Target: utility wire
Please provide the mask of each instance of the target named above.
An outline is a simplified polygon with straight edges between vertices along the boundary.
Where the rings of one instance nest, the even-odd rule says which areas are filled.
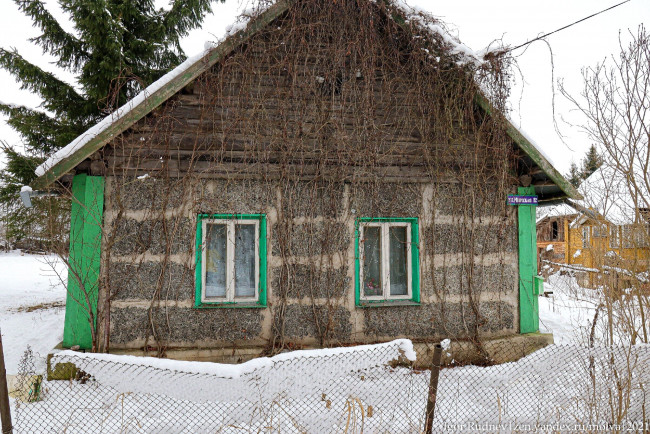
[[[545,34],[527,42],[517,46],[513,48],[508,49],[505,53],[510,52],[544,38],[579,23],[610,10],[615,8],[630,1],[631,0],[626,0],[622,2],[586,17],[565,26],[549,33]]]

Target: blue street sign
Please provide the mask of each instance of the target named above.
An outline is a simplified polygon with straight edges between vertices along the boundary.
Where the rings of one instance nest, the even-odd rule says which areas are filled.
[[[507,201],[508,205],[538,205],[538,196],[532,195],[507,195]]]

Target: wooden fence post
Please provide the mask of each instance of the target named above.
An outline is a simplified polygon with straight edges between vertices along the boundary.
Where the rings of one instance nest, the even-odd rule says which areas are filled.
[[[425,429],[425,434],[432,434],[432,428],[435,411],[440,365],[442,347],[440,343],[439,343],[434,346],[433,361],[432,359],[430,382],[429,386],[427,408],[426,412]]]
[[[2,434],[10,434],[13,432],[10,409],[6,373],[2,343],[2,336],[0,330],[0,416],[2,427]]]

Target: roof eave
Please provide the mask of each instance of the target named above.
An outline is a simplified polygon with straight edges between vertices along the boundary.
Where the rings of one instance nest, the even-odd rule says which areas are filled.
[[[166,84],[153,92],[102,131],[73,153],[47,169],[44,174],[34,180],[30,185],[35,190],[47,188],[51,184],[73,169],[80,163],[145,116],[188,84],[197,77],[226,56],[287,10],[296,0],[278,0],[275,4],[251,21],[245,29],[239,31],[211,50]],[[500,116],[505,123],[507,133],[513,140],[544,172],[562,191],[569,198],[578,200],[583,198],[580,194],[551,164],[520,131],[516,128],[505,117]],[[491,104],[483,94],[477,92],[476,99],[477,104],[490,115],[495,115]]]
[[[557,200],[562,199],[566,197],[571,199],[580,200],[584,198],[572,184],[557,171],[553,166],[521,132],[507,119],[503,116],[499,116],[505,124],[507,134],[522,150],[549,178],[554,183],[561,189],[565,196],[559,196],[552,199]],[[488,99],[478,91],[475,98],[477,103],[484,111],[490,115],[494,115],[494,109]]]
[[[212,49],[190,66],[182,73],[172,79],[166,84],[149,95],[102,131],[69,156],[59,161],[47,169],[44,174],[35,179],[30,185],[33,190],[38,190],[46,188],[51,184],[73,169],[80,163],[130,127],[183,88],[202,73],[221,60],[265,26],[285,12],[295,0],[278,0],[277,2],[251,21],[245,28],[237,32]]]

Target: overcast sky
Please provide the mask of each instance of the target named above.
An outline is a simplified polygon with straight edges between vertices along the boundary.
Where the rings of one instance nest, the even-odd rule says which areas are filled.
[[[539,41],[513,53],[517,56],[518,70],[510,101],[513,121],[542,148],[561,172],[566,173],[572,160],[578,163],[591,143],[580,130],[579,125],[585,121],[557,91],[557,80],[561,79],[571,94],[580,95],[582,84],[581,69],[603,61],[608,56],[619,51],[619,31],[623,32],[624,41],[629,41],[628,29],[634,32],[642,22],[650,22],[650,0],[630,0],[628,3],[564,30],[547,38],[548,44]],[[408,4],[424,9],[443,21],[464,44],[479,51],[501,38],[506,45],[515,46],[614,5],[623,0],[506,0],[478,1],[407,0]],[[22,15],[12,1],[3,0],[0,9],[0,45],[6,48],[16,47],[22,55],[32,62],[71,82],[71,75],[51,65],[52,59],[42,54],[41,50],[28,42],[28,38],[39,35],[38,30],[31,27],[31,21]],[[182,42],[187,56],[202,51],[205,41],[217,39],[241,11],[252,6],[252,0],[227,0],[225,4],[215,4],[213,14],[206,19],[202,28],[195,31]],[[0,101],[38,107],[40,99],[26,91],[21,91],[11,75],[0,69]],[[0,117],[0,139],[12,145],[20,145],[20,138],[6,123],[6,117]],[[65,19],[55,0],[44,0],[48,8],[58,18]],[[72,32],[71,23],[62,21],[64,28]],[[563,137],[559,136],[554,126],[554,118]],[[164,2],[157,0],[157,4],[164,6]],[[552,107],[555,99],[555,116]]]

